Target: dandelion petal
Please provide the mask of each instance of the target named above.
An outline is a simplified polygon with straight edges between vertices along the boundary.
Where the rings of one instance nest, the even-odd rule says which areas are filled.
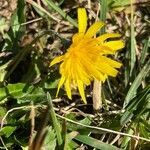
[[[72,99],[71,92],[70,83],[69,79],[67,79],[64,85],[65,85],[65,90],[66,88],[67,95],[69,99]]]
[[[95,22],[87,31],[85,35],[86,38],[90,38],[94,36],[104,25],[104,23],[102,22]]]
[[[63,76],[62,76],[59,82],[57,91],[56,96],[57,97],[60,89],[63,84],[64,83],[66,78]]]
[[[110,38],[114,38],[119,37],[122,35],[115,33],[107,33],[105,34],[104,34],[96,38],[97,41],[98,39],[98,42],[102,43],[106,40]]]
[[[77,83],[80,95],[81,95],[82,99],[86,105],[87,102],[86,101],[84,90],[84,86],[82,81],[81,80],[77,80]]]
[[[116,41],[110,41],[103,44],[103,45],[108,47],[112,49],[114,51],[121,49],[124,47],[124,42],[122,40],[118,40]]]
[[[52,62],[50,63],[50,67],[54,65],[55,64],[59,63],[59,62],[63,61],[64,57],[65,56],[61,56],[54,58]]]
[[[83,8],[79,8],[78,11],[78,27],[79,33],[85,33],[87,26],[87,14],[85,9]]]

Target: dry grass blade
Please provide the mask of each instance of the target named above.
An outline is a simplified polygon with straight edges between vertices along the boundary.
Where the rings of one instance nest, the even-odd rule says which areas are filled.
[[[49,106],[48,106],[45,111],[43,115],[44,116],[42,121],[41,119],[41,123],[36,135],[30,147],[29,146],[29,150],[41,150],[44,140],[47,134],[47,128],[46,128],[49,118],[49,108],[50,110]]]

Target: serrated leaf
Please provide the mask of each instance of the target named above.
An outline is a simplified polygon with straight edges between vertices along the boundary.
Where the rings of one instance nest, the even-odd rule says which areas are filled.
[[[18,100],[18,103],[21,103],[29,101],[34,100],[39,97],[42,98],[44,98],[46,96],[42,88],[31,86],[27,86],[26,84],[22,83],[19,83],[15,84],[9,84],[5,87],[0,88],[0,101],[2,101],[4,99],[8,97],[10,97],[14,98]]]

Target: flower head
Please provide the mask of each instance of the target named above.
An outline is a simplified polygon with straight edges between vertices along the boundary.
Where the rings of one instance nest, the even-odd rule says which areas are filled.
[[[86,10],[83,8],[79,8],[78,11],[78,33],[74,34],[72,38],[72,43],[65,54],[61,56],[55,58],[50,64],[50,66],[54,65],[54,64],[62,62],[60,66],[60,70],[61,78],[59,82],[57,93],[58,94],[60,88],[64,83],[64,85],[68,98],[71,99],[71,88],[73,87],[77,87],[81,96],[83,101],[86,103],[86,100],[84,91],[84,87],[88,85],[95,79],[99,80],[104,82],[107,77],[110,76],[116,77],[118,71],[115,69],[121,67],[121,63],[118,62],[106,57],[107,54],[113,54],[118,50],[124,47],[124,44],[122,40],[116,40],[110,41],[106,41],[111,38],[115,38],[120,37],[120,35],[115,33],[107,33],[100,36],[96,38],[94,38],[95,34],[104,26],[104,22],[96,22],[87,29],[87,17]]]

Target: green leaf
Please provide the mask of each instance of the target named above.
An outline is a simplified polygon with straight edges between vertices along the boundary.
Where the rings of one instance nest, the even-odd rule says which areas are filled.
[[[0,105],[0,119],[2,122],[2,119],[7,112],[6,108],[5,107],[1,107]]]
[[[148,128],[145,128],[145,125],[141,123],[139,125],[139,130],[142,136],[148,139],[150,138],[150,131],[146,129]],[[149,127],[149,129],[150,129],[150,128]]]
[[[65,139],[64,150],[71,150],[72,148],[76,148],[77,146],[77,144],[71,140],[74,138],[79,134],[77,131],[73,131],[67,134]]]
[[[124,136],[121,144],[121,148],[126,149],[128,145],[130,140],[131,140],[131,137]],[[132,128],[129,128],[128,133],[127,131],[128,134],[133,135],[134,131]]]
[[[133,5],[131,2],[131,20],[130,18],[131,22],[131,37],[130,42],[131,40],[130,54],[130,76],[132,76],[134,67],[135,66],[136,58],[136,50],[135,52],[136,49],[135,48],[136,44],[135,33],[134,29],[135,31],[134,26],[134,22],[133,17],[134,19],[134,12]]]
[[[133,82],[126,96],[124,103],[124,109],[126,107],[133,97],[135,97],[138,87],[142,84],[141,83],[148,74],[150,71],[150,66],[149,68],[150,64],[150,60],[148,60],[148,61],[143,68],[139,73],[138,75]]]
[[[0,82],[3,82],[6,74],[7,73],[6,69],[8,66],[12,61],[11,60],[1,66],[0,67]]]
[[[74,19],[73,19],[68,15],[59,7],[53,2],[51,1],[53,0],[45,0],[45,2],[46,2],[48,7],[54,9],[56,11],[63,17],[67,20],[73,25],[76,27],[78,27],[78,26]]]
[[[56,116],[53,106],[51,97],[49,93],[47,93],[47,99],[49,103],[50,110],[48,111],[50,111],[50,115],[52,120],[53,126],[55,130],[57,138],[58,144],[60,146],[62,146],[62,141],[63,143],[61,132],[61,128]]]
[[[143,109],[146,108],[147,103],[149,94],[150,92],[150,86],[148,87],[147,87],[135,97],[134,97],[126,107],[126,111],[124,113],[121,118],[121,124],[123,125],[129,121],[133,116],[136,116],[137,117],[141,115],[141,112],[143,112]]]
[[[107,0],[110,1],[112,4],[113,2],[112,7],[116,7],[128,5],[130,4],[130,0]]]
[[[141,65],[143,65],[148,54],[147,54],[150,42],[150,38],[147,39],[149,40],[144,40],[145,44],[144,42],[144,46],[141,53],[141,57],[140,61]]]
[[[5,29],[7,31],[9,29],[9,25],[10,27],[8,20],[7,22],[5,18],[1,18],[0,16],[0,32],[3,36],[4,34]]]
[[[91,131],[85,127],[79,125],[73,124],[68,122],[68,129],[72,131],[75,131],[80,130],[80,131],[85,133],[86,131],[87,133],[87,134]],[[84,119],[80,120],[76,120],[75,118],[76,116],[75,115],[70,113],[71,114],[68,114],[67,118],[68,118],[75,121],[86,125],[90,125],[91,123],[91,119],[90,121],[89,117],[85,117]]]
[[[16,97],[22,96],[22,90],[25,85],[23,83],[20,83],[16,84],[9,84],[5,87],[0,88],[0,100],[2,100],[9,96]]]
[[[43,84],[44,88],[48,89],[52,89],[57,88],[58,84],[60,80],[60,73],[59,75],[58,71],[55,71],[51,73]]]
[[[20,97],[19,96],[17,100],[18,104],[29,102],[32,101],[40,102],[38,101],[46,101],[46,95],[42,88],[38,87],[30,86],[27,92],[25,93],[27,94],[25,94]]]
[[[68,146],[66,150],[76,150],[74,149],[78,150],[77,149],[79,146],[79,144],[78,144],[72,140],[72,142],[71,140],[68,144]],[[64,150],[65,150],[65,149],[64,148]]]
[[[13,32],[15,35],[17,31],[18,33],[20,26],[18,19],[17,10],[16,10],[12,17],[11,22],[11,26],[13,30]]]
[[[21,23],[24,23],[26,21],[25,16],[25,5],[26,7],[24,0],[20,0],[22,1],[18,1],[18,6],[16,10],[12,16],[11,21],[11,25],[13,32],[15,36],[16,37],[18,33],[23,31],[22,29],[20,32]]]
[[[125,5],[129,5],[130,4],[130,0],[107,0],[108,6],[108,7],[110,10],[121,11],[127,6]],[[135,0],[133,0],[133,1],[134,1]]]
[[[102,150],[117,150],[118,149],[119,150],[119,148],[116,147],[109,144],[107,144],[103,142],[101,142],[101,141],[85,135],[77,135],[75,139],[79,141],[92,147],[95,148]]]
[[[141,125],[143,125],[146,130],[148,130],[149,135],[150,133],[150,117],[148,121],[147,118],[141,118],[139,120]]]
[[[15,84],[8,84],[7,86],[0,88],[0,101],[4,100],[5,98],[10,97],[17,99],[18,103],[22,103],[37,99],[38,98],[44,98],[46,96],[45,93],[42,88],[38,87],[30,86],[23,83],[19,83]]]
[[[4,127],[3,127],[1,131],[0,129],[0,136],[4,135],[7,139],[14,131],[15,131],[16,127],[8,126]]]
[[[56,146],[56,136],[54,131],[51,126],[50,128],[49,126],[48,131],[48,132],[44,141],[44,143],[43,148],[46,149],[55,150]]]
[[[28,146],[22,147],[24,146],[21,146],[22,150],[29,150],[29,147]]]
[[[11,18],[11,27],[13,32],[11,37],[13,37],[15,38],[11,40],[14,40],[12,41],[15,48],[19,45],[18,44],[17,41],[24,35],[25,31],[25,26],[22,26],[21,24],[26,22],[25,13],[25,5],[26,7],[24,0],[20,0],[22,1],[18,1],[17,8],[13,14]]]

